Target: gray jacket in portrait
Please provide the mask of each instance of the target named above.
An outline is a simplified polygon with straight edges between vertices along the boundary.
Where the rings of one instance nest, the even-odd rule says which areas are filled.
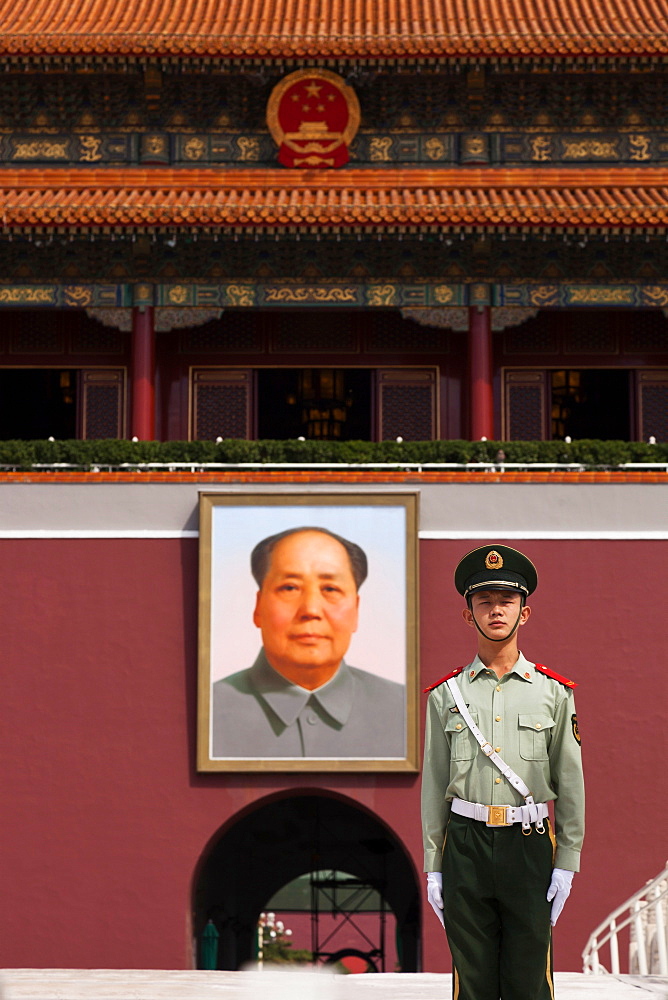
[[[293,684],[271,668],[262,649],[253,666],[217,681],[213,686],[212,723],[212,754],[214,758],[247,757],[303,757],[365,758],[404,757],[406,752],[405,726],[406,722],[405,686],[349,665],[343,660],[335,676],[318,690],[310,691]]]

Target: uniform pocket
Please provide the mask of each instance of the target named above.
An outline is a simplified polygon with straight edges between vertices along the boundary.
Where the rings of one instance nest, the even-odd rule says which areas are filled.
[[[555,721],[548,715],[533,714],[523,714],[518,716],[519,738],[519,748],[520,756],[526,760],[548,760],[548,750]]]
[[[466,724],[459,713],[451,713],[445,724],[445,731],[450,743],[451,759],[457,761],[470,760],[474,758],[478,749],[478,745]],[[472,720],[477,724],[477,713],[471,713]]]

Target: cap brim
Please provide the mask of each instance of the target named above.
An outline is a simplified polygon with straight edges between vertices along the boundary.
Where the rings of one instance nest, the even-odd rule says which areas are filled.
[[[464,592],[464,596],[467,597],[471,594],[485,589],[492,590],[504,590],[521,593],[528,597],[529,589],[525,580],[491,579],[487,578],[478,582],[469,582]]]

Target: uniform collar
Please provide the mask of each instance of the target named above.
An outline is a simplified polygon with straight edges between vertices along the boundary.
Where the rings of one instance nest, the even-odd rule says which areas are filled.
[[[510,673],[514,673],[524,681],[531,683],[533,682],[535,674],[535,666],[532,662],[527,660],[520,651],[518,659]]]
[[[334,676],[324,685],[312,691],[306,689],[292,683],[274,670],[267,659],[263,648],[250,670],[250,680],[256,692],[269,706],[285,726],[293,724],[306,705],[311,701],[317,702],[338,724],[343,725],[347,720],[353,707],[353,678],[349,667],[343,660]]]
[[[521,680],[528,682],[533,682],[534,676],[534,664],[526,659],[520,651],[517,661],[505,677],[513,674],[517,675]],[[464,672],[469,681],[474,681],[481,673],[487,669],[485,665],[480,659],[477,654],[475,658],[466,668]]]

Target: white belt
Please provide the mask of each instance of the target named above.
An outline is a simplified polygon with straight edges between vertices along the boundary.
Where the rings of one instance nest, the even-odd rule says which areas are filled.
[[[521,806],[487,805],[469,802],[458,798],[453,798],[450,806],[453,813],[483,822],[490,827],[509,826],[515,823],[521,823],[525,832],[535,823],[537,832],[541,833],[545,832],[542,820],[548,816],[548,807],[546,803],[535,803]]]

